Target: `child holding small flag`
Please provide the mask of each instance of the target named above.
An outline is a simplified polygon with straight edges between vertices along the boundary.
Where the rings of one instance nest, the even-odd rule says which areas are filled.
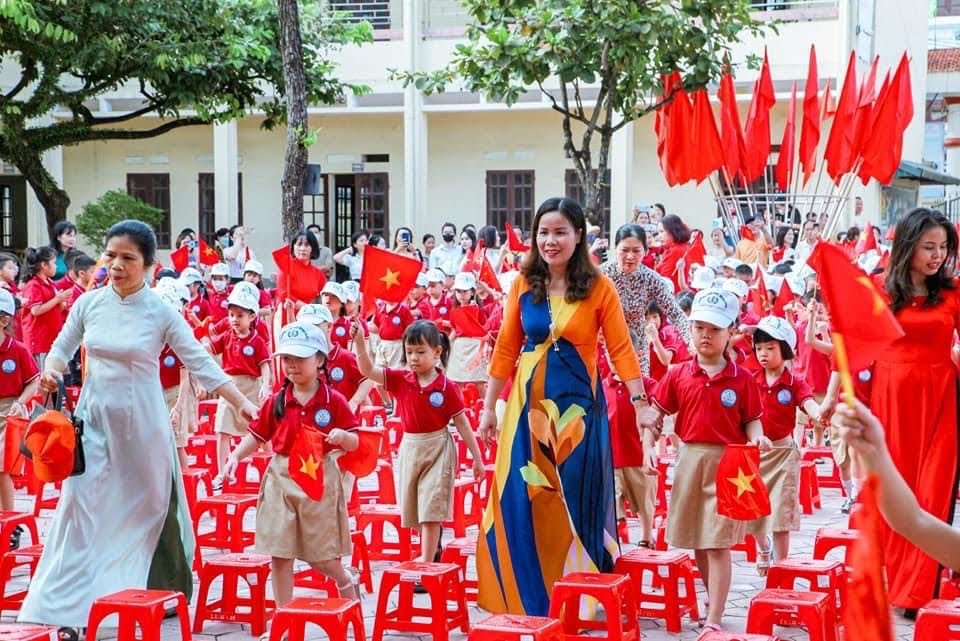
[[[484,327],[487,317],[483,309],[476,302],[476,279],[472,273],[461,272],[456,275],[453,288],[455,299],[451,313],[452,332],[451,337],[450,364],[447,370],[447,376],[453,381],[460,384],[476,383],[482,395],[486,384],[489,359],[485,357],[484,341],[487,335]]]
[[[710,599],[705,629],[720,631],[732,574],[730,548],[743,540],[747,523],[718,515],[718,494],[720,483],[757,482],[750,476],[734,479],[718,478],[717,471],[727,444],[756,444],[762,452],[770,448],[770,441],[764,436],[761,421],[762,409],[759,391],[751,373],[724,357],[733,327],[739,315],[739,301],[730,291],[710,287],[695,294],[690,317],[695,359],[671,369],[655,388],[651,406],[637,411],[643,425],[645,468],[656,469],[655,439],[659,434],[661,417],[676,413],[675,432],[682,442],[677,461],[665,539],[671,546],[693,550]]]
[[[354,347],[361,372],[394,396],[404,432],[399,451],[399,490],[402,526],[420,529],[421,561],[432,561],[438,557],[442,523],[452,517],[453,490],[457,460],[456,447],[446,426],[452,421],[472,454],[474,479],[483,478],[484,468],[480,451],[473,431],[466,417],[464,403],[459,387],[451,382],[442,371],[449,355],[449,340],[433,322],[421,320],[410,325],[403,334],[402,347],[406,370],[378,367],[371,363],[365,340],[358,324],[352,327]]]
[[[359,424],[343,396],[318,379],[317,373],[324,368],[329,347],[323,333],[313,325],[298,321],[284,326],[278,334],[276,356],[280,358],[285,378],[281,388],[264,403],[257,420],[250,424],[249,432],[228,459],[223,471],[225,476],[232,479],[241,460],[257,449],[258,445],[270,443],[275,454],[264,475],[258,498],[255,547],[258,552],[271,555],[271,575],[276,603],[279,607],[291,600],[293,591],[293,562],[298,558],[307,562],[312,568],[334,580],[342,596],[359,599],[356,577],[342,566],[341,559],[351,553],[350,528],[338,460],[343,453],[356,450],[359,444],[357,435],[349,431]]]

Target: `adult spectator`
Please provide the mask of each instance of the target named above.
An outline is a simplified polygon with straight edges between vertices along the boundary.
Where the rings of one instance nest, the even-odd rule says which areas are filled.
[[[804,222],[801,231],[801,238],[798,240],[796,248],[796,264],[802,264],[806,262],[819,240],[819,227],[816,222],[814,214],[814,219],[809,219]]]
[[[423,236],[421,241],[422,251],[426,263],[429,264],[429,258],[436,245],[436,239],[434,235],[428,233]]]
[[[164,345],[170,345],[186,368],[204,388],[227,400],[248,420],[256,417],[258,409],[244,397],[195,338],[184,318],[145,284],[148,270],[155,262],[156,242],[152,228],[139,221],[127,220],[116,224],[107,232],[105,256],[111,284],[78,297],[48,356],[40,382],[43,392],[56,391],[69,360],[82,343],[86,348],[88,370],[76,411],[84,421],[85,473],[64,479],[59,503],[44,545],[44,549],[19,614],[19,621],[61,626],[61,637],[76,639],[95,599],[128,588],[148,588],[192,592],[193,532],[169,416],[159,379],[159,357]]]
[[[777,231],[774,247],[771,252],[774,263],[778,263],[785,260],[796,260],[796,254],[795,248],[797,243],[797,236],[795,231],[792,227],[786,226],[780,226]]]
[[[407,227],[399,227],[395,230],[394,237],[393,250],[397,253],[417,260],[423,264],[425,260],[423,255],[413,241],[413,233],[411,229]]]
[[[222,227],[215,231],[215,248],[220,258],[221,262],[224,260],[223,255],[223,251],[230,246],[231,241],[229,228]]]
[[[369,239],[370,245],[377,248],[382,249],[388,249],[387,241],[381,234],[377,233],[373,233]]]
[[[317,241],[319,249],[319,253],[317,258],[311,260],[311,264],[323,271],[328,280],[332,278],[334,269],[333,252],[323,243],[323,233],[319,225],[311,224],[306,227],[306,231],[314,235]]]
[[[288,315],[284,322],[294,322],[295,313],[303,304],[316,302],[327,280],[325,272],[311,263],[319,253],[320,247],[317,238],[310,232],[303,230],[291,239],[288,253],[283,260],[275,258],[279,271],[277,280],[278,304],[284,304]]]
[[[664,205],[660,203],[655,203],[649,211],[649,215],[651,224],[656,224],[660,222],[667,214]]]
[[[230,282],[235,283],[243,280],[244,271],[243,270],[247,261],[256,259],[254,253],[248,246],[248,239],[249,229],[241,225],[234,225],[229,230],[231,241],[229,246],[223,250],[223,257],[229,269]]]
[[[480,228],[477,233],[478,244],[481,240],[484,245],[484,251],[485,257],[493,269],[495,273],[500,273],[501,262],[503,254],[500,248],[501,244],[499,234],[495,226],[489,225],[485,225]]]
[[[753,239],[743,237],[737,245],[734,255],[740,261],[751,264],[759,264],[764,267],[768,266],[771,241],[765,227],[763,218],[759,215],[755,216],[747,212],[744,216],[744,224],[752,233]]]
[[[354,280],[359,281],[362,273],[363,258],[366,247],[369,244],[370,238],[369,232],[365,230],[357,230],[351,236],[351,246],[339,252],[333,256],[334,263],[347,267],[349,271],[349,280]]]
[[[707,255],[714,257],[721,261],[726,258],[732,256],[734,252],[734,248],[728,243],[721,228],[715,227],[711,229],[709,242],[705,243]]]
[[[476,246],[477,237],[475,230],[468,226],[463,228],[460,235],[460,246],[464,254],[471,252]]]
[[[68,271],[68,267],[65,260],[66,253],[76,245],[77,229],[73,223],[68,221],[59,221],[54,226],[50,236],[50,246],[56,251],[56,271],[52,278],[54,280],[58,280],[64,277]]]
[[[655,271],[673,282],[675,291],[681,291],[681,269],[685,270],[688,266],[680,264],[684,255],[689,248],[689,244],[691,237],[691,231],[678,215],[666,215],[659,221],[660,237],[663,247],[661,259],[657,265]]]
[[[447,222],[441,227],[441,235],[442,243],[434,248],[430,255],[429,264],[430,268],[436,268],[442,270],[447,276],[457,273],[464,256],[463,248],[457,244],[457,228],[453,223]]]

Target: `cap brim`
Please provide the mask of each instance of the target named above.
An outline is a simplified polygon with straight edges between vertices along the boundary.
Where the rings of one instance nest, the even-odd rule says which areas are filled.
[[[318,350],[313,349],[308,346],[298,345],[294,345],[292,346],[280,347],[273,354],[274,357],[278,356],[287,355],[302,358],[306,358],[316,354]]]
[[[721,314],[708,310],[692,310],[688,320],[705,322],[723,329],[729,328],[734,323],[736,319],[730,319]]]
[[[308,315],[304,315],[297,318],[297,322],[301,322],[308,323],[313,325],[317,325],[321,323],[330,323],[331,321],[325,318],[318,316]]]

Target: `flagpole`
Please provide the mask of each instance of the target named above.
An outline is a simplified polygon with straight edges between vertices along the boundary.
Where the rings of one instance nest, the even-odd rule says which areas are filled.
[[[850,371],[848,358],[843,335],[834,331],[832,335],[834,347],[838,368],[838,373],[840,377],[846,402],[850,409],[854,407],[855,394],[852,376]]]
[[[730,231],[730,235],[739,242],[739,231],[733,224],[728,210],[727,209],[727,200],[721,196],[722,190],[715,185],[713,181],[713,177],[712,175],[707,178],[716,200],[720,209],[722,219],[725,225]]]

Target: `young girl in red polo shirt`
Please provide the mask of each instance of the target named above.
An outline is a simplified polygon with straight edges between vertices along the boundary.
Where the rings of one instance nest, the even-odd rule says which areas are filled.
[[[346,318],[347,312],[345,301],[346,295],[342,286],[338,283],[330,281],[326,283],[321,293],[322,304],[328,309],[331,317],[332,331],[330,335],[331,341],[340,347],[346,349],[349,344],[349,333],[350,321]]]
[[[330,350],[326,359],[324,379],[331,387],[347,398],[351,411],[356,412],[359,406],[366,402],[369,392],[376,386],[360,372],[356,356],[336,343],[330,335],[336,326],[328,308],[315,304],[306,304],[297,312],[297,321],[309,323],[320,329],[330,342]]]
[[[228,300],[228,318],[231,330],[212,339],[203,340],[213,354],[222,354],[222,369],[230,376],[237,387],[251,402],[260,403],[270,396],[272,383],[269,355],[264,338],[252,330],[259,311],[259,300],[246,287],[234,289]],[[221,398],[218,402],[215,418],[214,429],[218,436],[217,446],[218,468],[220,472],[214,482],[215,487],[222,482],[224,466],[230,451],[232,436],[246,436],[248,423],[231,405]]]
[[[754,375],[759,388],[763,412],[762,421],[765,435],[772,441],[772,449],[762,454],[760,460],[760,474],[769,491],[772,509],[770,515],[749,523],[747,531],[755,536],[759,546],[759,555],[756,565],[757,573],[766,576],[771,560],[771,531],[774,559],[783,560],[789,555],[790,531],[798,531],[800,526],[799,499],[800,455],[796,422],[797,409],[801,409],[818,422],[820,411],[810,387],[803,378],[794,376],[786,362],[793,360],[797,341],[796,332],[786,320],[775,316],[767,316],[760,320],[753,335],[753,349],[761,369]]]
[[[433,312],[426,295],[426,290],[429,283],[425,272],[421,272],[417,276],[415,285],[410,291],[406,302],[415,320],[432,320]]]
[[[46,355],[64,323],[63,307],[72,295],[69,289],[58,291],[51,279],[56,272],[56,252],[49,245],[36,248],[27,248],[24,275],[24,285],[21,292],[25,312],[22,320],[25,345],[33,355],[39,368],[43,368]]]
[[[37,392],[39,385],[38,371],[37,366],[30,352],[24,344],[14,338],[13,323],[16,310],[16,305],[12,294],[0,288],[0,371],[0,509],[12,512],[15,508],[13,483],[7,466],[9,453],[5,450],[6,441],[6,416],[28,417],[26,405]],[[19,547],[20,527],[11,535],[11,548]]]
[[[805,318],[801,318],[796,326],[798,334],[804,338],[798,350],[797,371],[802,373],[806,381],[810,386],[818,403],[823,401],[828,387],[831,370],[830,362],[833,348],[830,338],[829,322],[825,317],[825,311],[822,304],[811,293],[805,312]],[[818,421],[813,421],[814,445],[818,447],[823,445],[824,426]],[[800,415],[801,420],[805,425],[807,417]]]
[[[427,303],[431,309],[431,314],[430,319],[437,323],[438,327],[444,331],[449,331],[450,327],[449,316],[452,302],[446,292],[444,286],[446,279],[445,274],[439,269],[433,268],[425,272],[427,281],[426,296]]]
[[[454,299],[453,310],[463,310],[451,315],[451,346],[450,365],[446,371],[449,378],[458,384],[475,383],[481,396],[484,394],[489,358],[484,346],[487,335],[484,325],[487,319],[487,315],[483,308],[479,306],[476,296],[476,279],[471,273],[461,272],[456,275],[453,288]],[[475,316],[475,323],[470,320],[470,315]]]
[[[697,352],[693,360],[670,369],[656,387],[650,407],[640,410],[644,433],[645,468],[656,469],[655,439],[660,430],[659,423],[664,415],[676,414],[675,433],[682,442],[676,465],[665,539],[673,547],[693,549],[709,598],[706,630],[720,630],[732,576],[730,548],[743,540],[747,523],[717,514],[716,472],[727,444],[757,444],[762,452],[770,448],[770,441],[764,436],[761,421],[762,410],[759,391],[751,373],[725,357],[733,326],[739,315],[739,303],[734,293],[716,288],[698,291],[694,299],[690,317],[693,342]]]
[[[255,547],[258,553],[271,555],[271,576],[276,603],[279,607],[291,600],[293,591],[293,566],[295,558],[305,561],[315,570],[333,579],[342,596],[360,599],[356,578],[342,566],[341,559],[351,553],[351,536],[346,503],[337,459],[342,453],[355,450],[359,444],[358,437],[349,431],[359,425],[345,398],[318,378],[317,373],[324,368],[329,346],[321,331],[309,323],[296,322],[284,326],[278,334],[276,355],[280,358],[285,378],[281,388],[264,403],[256,420],[249,425],[249,432],[229,457],[223,473],[232,480],[240,460],[253,453],[260,444],[271,444],[274,454],[262,481],[258,498]],[[322,433],[325,441],[323,459],[314,474],[322,479],[322,499],[313,500],[300,484],[299,478],[291,475],[290,453],[299,434],[303,429],[316,429]]]
[[[403,354],[407,370],[376,367],[371,362],[359,324],[352,326],[354,347],[361,372],[394,396],[404,432],[399,451],[399,485],[402,526],[420,529],[421,561],[433,561],[438,554],[443,521],[452,519],[453,487],[456,473],[457,452],[447,426],[452,421],[473,455],[473,472],[475,480],[482,478],[484,473],[482,458],[476,439],[465,414],[465,408],[459,387],[447,379],[439,365],[445,365],[449,354],[449,341],[433,322],[421,320],[410,325],[403,334]]]

